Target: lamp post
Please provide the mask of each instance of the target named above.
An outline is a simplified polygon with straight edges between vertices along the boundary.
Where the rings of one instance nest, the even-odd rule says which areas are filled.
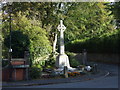
[[[9,39],[10,37],[9,42],[9,67],[11,68],[9,78],[10,81],[14,80],[12,78],[13,69],[11,67],[12,52],[11,41],[11,28],[12,30],[11,23],[11,19],[12,7],[12,2],[8,2],[8,6],[9,6],[8,10],[9,16],[9,25],[10,35]]]
[[[12,53],[11,40],[11,18],[12,6],[12,2],[7,3],[9,4],[9,25],[10,35],[9,46],[10,44],[9,49],[9,57],[10,63],[12,58]]]

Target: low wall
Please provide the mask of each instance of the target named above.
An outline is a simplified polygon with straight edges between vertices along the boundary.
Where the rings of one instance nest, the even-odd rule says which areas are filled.
[[[87,56],[88,61],[94,61],[107,63],[116,64],[120,64],[120,55],[118,54],[106,54],[98,53],[100,54],[92,53],[88,53]]]
[[[110,54],[96,53],[87,53],[87,59],[88,63],[90,61],[100,62],[107,63],[111,64],[109,63],[114,64],[120,64],[120,55],[118,54]],[[83,60],[83,54],[82,53],[78,53],[73,57],[80,62],[81,64]]]
[[[21,80],[23,80],[27,77],[25,77],[26,73],[25,69],[27,68],[20,68],[22,67],[14,68],[9,68],[8,66],[3,68],[2,69],[2,81],[9,81],[10,79],[10,74],[13,81]],[[26,65],[26,60],[24,58],[16,59],[18,58],[10,60],[12,61],[11,64],[12,66],[16,66],[19,65],[17,66],[22,65]],[[4,59],[3,61],[6,60],[4,61],[8,61],[8,59]],[[11,76],[11,74],[12,74],[12,75]]]
[[[24,80],[25,74],[25,69],[13,69],[5,68],[7,69],[3,69],[2,72],[2,81],[9,81],[10,79],[10,73],[12,73],[12,77],[11,77],[13,81],[20,80]]]

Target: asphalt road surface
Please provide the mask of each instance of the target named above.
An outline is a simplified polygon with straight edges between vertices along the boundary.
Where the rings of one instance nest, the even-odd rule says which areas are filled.
[[[104,77],[96,78],[98,79],[91,80],[80,82],[68,83],[56,84],[44,85],[34,86],[30,86],[16,87],[13,88],[118,88],[118,66],[117,65],[103,64],[99,63],[98,66],[100,67],[97,67],[108,71],[109,71],[109,75]]]

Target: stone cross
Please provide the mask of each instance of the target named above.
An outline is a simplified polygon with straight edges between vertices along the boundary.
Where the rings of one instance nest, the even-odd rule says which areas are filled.
[[[57,28],[58,30],[59,32],[60,30],[60,54],[64,54],[65,53],[64,46],[64,32],[66,28],[63,24],[63,22],[64,21],[60,20],[60,26],[59,24]]]
[[[58,68],[58,72],[60,70],[64,71],[64,67],[67,67],[68,70],[74,70],[74,68],[70,67],[69,58],[65,53],[64,42],[64,32],[66,28],[63,24],[63,22],[64,21],[60,20],[60,26],[59,24],[57,28],[58,30],[59,32],[60,30],[60,54],[57,56],[56,61],[56,67]],[[67,78],[67,74],[65,74],[66,76]]]

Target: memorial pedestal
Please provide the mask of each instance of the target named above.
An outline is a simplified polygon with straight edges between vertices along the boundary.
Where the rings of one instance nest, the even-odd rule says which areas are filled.
[[[57,56],[56,67],[60,68],[64,68],[64,66],[67,66],[69,68],[70,67],[69,60],[68,56],[65,54],[61,54]]]

